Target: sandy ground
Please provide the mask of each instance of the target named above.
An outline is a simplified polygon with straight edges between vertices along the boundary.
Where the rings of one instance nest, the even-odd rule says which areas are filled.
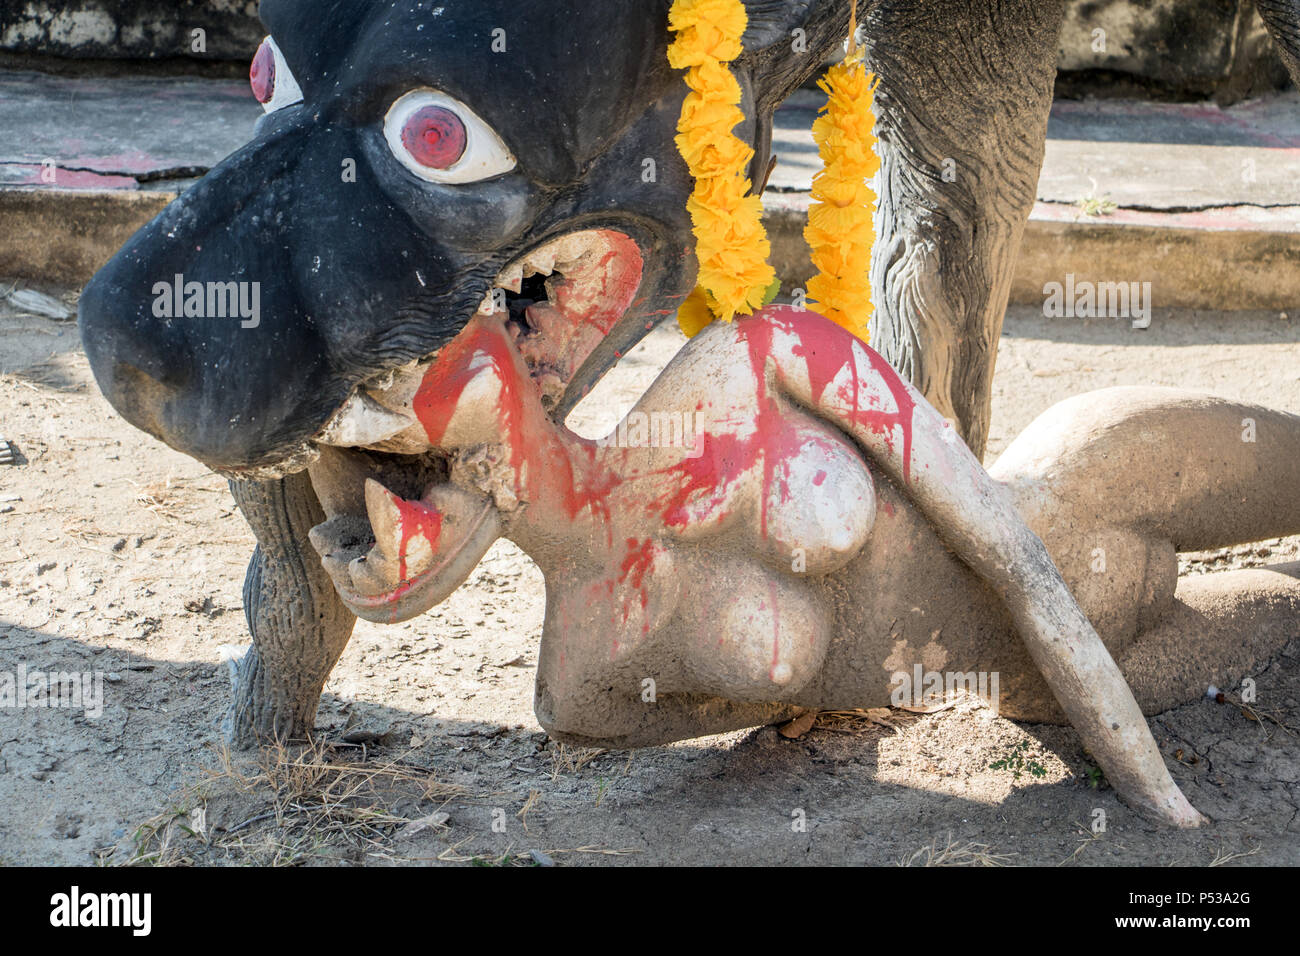
[[[1152,727],[1181,787],[1215,824],[1190,834],[1161,830],[1140,820],[1101,782],[1070,728],[1014,724],[968,704],[923,717],[898,711],[824,718],[802,738],[786,740],[772,727],[635,752],[581,752],[548,743],[532,715],[532,682],[543,609],[541,575],[514,546],[499,543],[466,585],[444,605],[415,622],[387,628],[361,622],[323,697],[316,750],[224,759],[216,729],[229,690],[219,648],[247,643],[239,590],[253,542],[222,481],[117,419],[93,386],[74,325],[10,313],[0,316],[0,435],[18,445],[19,464],[0,467],[0,670],[100,671],[104,674],[102,715],[95,719],[74,709],[0,708],[0,863],[282,863],[407,861],[514,864],[809,863],[1300,864],[1300,650],[1299,640],[1256,676],[1259,701],[1250,709],[1201,698],[1155,718]],[[1066,396],[1115,383],[1193,387],[1300,412],[1300,316],[1158,312],[1145,333],[1110,320],[1050,320],[1022,308],[1011,312],[999,353],[991,456],[1040,411]],[[627,359],[609,384],[577,413],[587,434],[628,405],[683,341],[673,330],[661,330]],[[1298,559],[1298,539],[1283,539],[1187,559],[1187,572]]]

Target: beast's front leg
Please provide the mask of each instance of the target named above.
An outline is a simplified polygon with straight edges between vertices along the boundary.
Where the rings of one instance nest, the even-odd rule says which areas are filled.
[[[260,741],[298,739],[312,731],[322,687],[350,638],[356,619],[343,605],[308,540],[308,531],[325,519],[308,476],[305,472],[272,482],[231,482],[231,490],[258,541],[244,584],[244,607],[254,644],[238,665],[234,698],[222,727],[232,746],[249,747]]]
[[[1000,332],[1022,234],[1035,199],[1052,96],[1063,0],[1023,0],[994,4],[979,0],[882,0],[871,7],[866,30],[869,64],[882,80],[876,101],[881,161],[878,231],[871,279],[876,310],[872,323],[872,345],[945,416],[955,421],[962,437],[981,458],[988,436],[992,377]]]

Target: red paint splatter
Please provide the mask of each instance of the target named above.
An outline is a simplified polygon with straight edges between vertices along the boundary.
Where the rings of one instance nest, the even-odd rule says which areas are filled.
[[[272,99],[275,87],[275,56],[268,38],[260,45],[250,66],[250,85],[255,97],[259,103],[265,104]]]
[[[411,541],[418,536],[425,538],[436,556],[440,540],[443,518],[442,513],[436,509],[417,501],[410,501],[394,496],[400,516],[401,536],[399,564],[399,571],[402,581],[407,581],[407,552]]]
[[[474,317],[452,342],[445,346],[423,380],[413,400],[413,409],[432,445],[439,446],[466,388],[480,375],[489,374],[487,367],[473,360],[481,355],[501,386],[496,410],[501,439],[510,451],[511,465],[518,477],[526,458],[523,389],[528,378],[527,373],[517,366],[517,361],[499,321]]]
[[[802,313],[787,307],[774,307],[759,315],[773,321],[778,315],[787,320],[798,317],[798,323],[789,322],[782,327],[799,340],[791,351],[804,360],[808,373],[811,395],[815,404],[822,404],[826,390],[846,366],[850,369],[852,387],[851,400],[841,392],[836,397],[850,405],[846,417],[853,423],[883,435],[889,440],[895,426],[903,433],[902,468],[905,483],[910,479],[911,457],[915,401],[896,371],[877,353],[846,330],[815,313]],[[885,384],[893,400],[895,410],[862,406],[859,365],[856,359],[855,346],[862,351],[876,377]]]
[[[620,582],[627,582],[631,575],[631,586],[638,589],[642,588],[645,575],[650,571],[655,555],[655,547],[653,539],[647,538],[638,545],[637,538],[627,538],[626,543],[628,552],[622,563],[621,568]]]

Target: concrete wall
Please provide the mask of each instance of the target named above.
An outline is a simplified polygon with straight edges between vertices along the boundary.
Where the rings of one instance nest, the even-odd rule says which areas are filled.
[[[1071,0],[1060,39],[1059,69],[1066,72],[1063,84],[1097,85],[1109,80],[1122,86],[1126,80],[1149,90],[1189,96],[1219,95],[1221,99],[1286,87],[1287,76],[1251,0]]]
[[[0,0],[0,50],[12,53],[78,58],[141,59],[197,58],[211,60],[250,60],[265,32],[257,18],[257,0]]]
[[[1250,0],[1071,0],[1060,42],[1063,93],[1127,92],[1190,97],[1218,96],[1222,101],[1285,86],[1286,76]],[[79,58],[248,60],[264,33],[256,17],[257,0],[0,0],[0,51],[26,55]],[[196,40],[194,30],[203,30],[201,45]]]

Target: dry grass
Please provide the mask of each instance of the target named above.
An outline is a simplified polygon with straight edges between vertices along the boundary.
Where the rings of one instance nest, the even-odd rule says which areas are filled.
[[[1207,865],[1210,867],[1218,867],[1237,860],[1257,855],[1262,848],[1258,846],[1248,851],[1238,852],[1224,853],[1222,849],[1216,851],[1215,858]]]
[[[383,851],[397,829],[419,822],[428,830],[445,826],[427,816],[417,822],[388,810],[399,797],[438,804],[467,793],[463,788],[441,783],[425,771],[394,760],[358,761],[351,756],[355,751],[315,742],[304,746],[277,745],[264,749],[251,767],[238,765],[225,747],[217,751],[217,767],[207,769],[204,781],[181,792],[166,810],[141,824],[135,835],[135,852],[127,864],[163,866],[226,862],[276,866],[294,865],[318,858],[334,859]],[[208,829],[206,806],[215,793],[243,796],[242,804],[260,810],[223,829]]]
[[[184,516],[178,509],[180,503],[177,499],[177,487],[172,478],[169,477],[163,480],[152,482],[140,488],[134,501],[144,509],[159,518],[193,524],[191,520]]]
[[[528,821],[528,816],[540,801],[542,795],[540,791],[532,789],[517,815],[523,825],[525,832],[529,832]]]
[[[1242,714],[1248,719],[1260,724],[1266,739],[1270,739],[1274,735],[1268,729],[1268,723],[1273,724],[1290,738],[1300,735],[1300,731],[1286,723],[1276,713],[1268,712],[1249,704],[1241,703],[1240,706]]]
[[[1067,866],[1079,860],[1087,848],[1094,843],[1105,838],[1105,831],[1094,832],[1082,823],[1075,822],[1078,832],[1083,838],[1072,853],[1057,863],[1056,866],[1061,867]]]
[[[345,861],[409,863],[415,861],[393,849],[397,841],[424,831],[447,832],[448,816],[440,809],[452,798],[483,798],[459,787],[438,782],[425,771],[397,760],[365,759],[365,751],[315,741],[303,746],[268,746],[252,761],[236,761],[225,748],[217,749],[215,765],[205,771],[204,779],[174,795],[168,808],[141,824],[134,835],[135,851],[125,865],[179,866],[219,864],[285,866]],[[595,845],[519,852],[512,846],[475,851],[468,848],[470,836],[440,850],[433,861],[481,866],[533,867],[574,855],[625,856],[639,851]],[[605,751],[560,747],[553,753],[554,775],[576,773]],[[530,816],[543,800],[543,791],[532,789],[517,814],[527,834]],[[210,808],[220,806],[227,817],[233,804],[243,811],[223,826],[209,824]],[[393,812],[397,800],[424,806],[414,818]]]
[[[1011,855],[992,852],[987,844],[975,843],[955,844],[950,833],[946,845],[940,848],[937,843],[937,839],[927,846],[900,860],[898,865],[905,867],[919,866],[926,867],[998,867],[1012,865]]]
[[[551,750],[552,762],[552,770],[550,778],[552,782],[556,781],[560,775],[576,773],[597,757],[606,752],[602,749],[584,748],[572,748],[562,743],[556,743]]]
[[[437,858],[440,862],[490,867],[536,867],[540,865],[537,858],[531,853],[516,853],[512,848],[493,856],[469,855],[462,853],[461,848],[472,838],[468,837],[440,853]],[[577,855],[593,855],[615,857],[626,856],[641,852],[631,848],[611,848],[598,845],[587,845],[566,849],[547,849],[541,852],[547,857],[552,858]]]
[[[857,733],[877,727],[891,729],[898,735],[912,721],[905,713],[885,707],[867,709],[824,711],[818,713],[815,725],[817,729],[845,733]]]

